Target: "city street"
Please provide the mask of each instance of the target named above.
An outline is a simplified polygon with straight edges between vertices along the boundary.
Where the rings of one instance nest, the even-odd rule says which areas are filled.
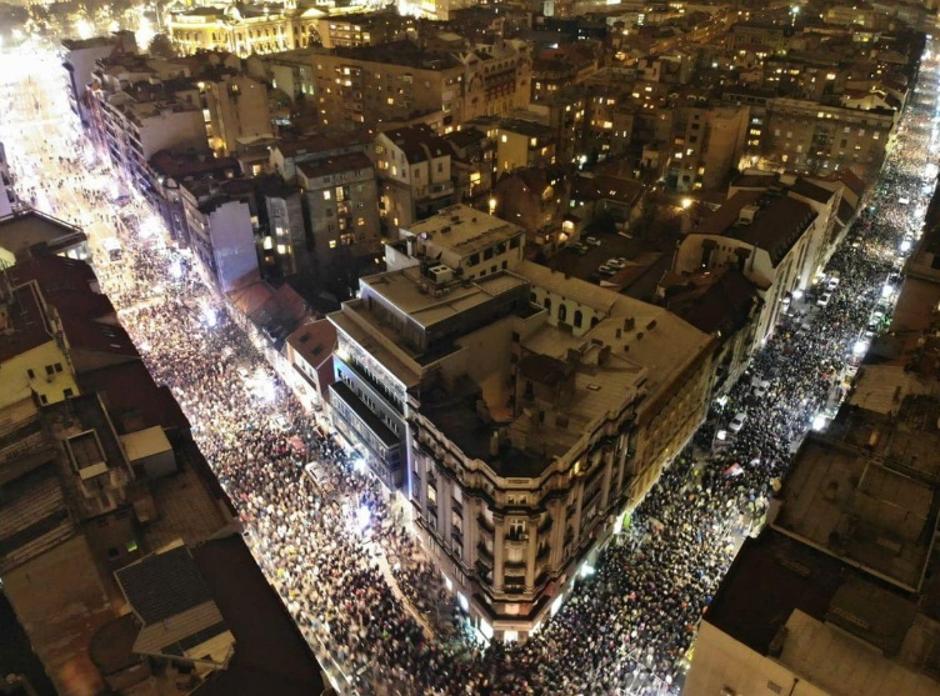
[[[826,270],[840,275],[830,302],[803,316],[788,315],[731,394],[632,515],[630,524],[538,633],[523,645],[485,645],[468,634],[457,606],[384,501],[378,487],[329,435],[324,436],[226,311],[221,298],[208,289],[190,253],[171,245],[158,217],[137,197],[124,207],[112,202],[118,189],[112,175],[77,130],[58,57],[48,47],[34,44],[0,56],[0,135],[16,178],[16,191],[42,211],[86,228],[100,281],[157,381],[170,386],[193,425],[194,438],[237,508],[254,555],[340,689],[362,693],[467,694],[675,694],[680,688],[698,622],[731,562],[741,532],[761,520],[774,483],[784,475],[795,444],[813,427],[823,428],[832,389],[873,338],[864,334],[876,310],[889,317],[893,296],[883,288],[919,234],[934,185],[940,116],[937,109],[938,63],[934,53],[925,62],[893,147],[869,203]],[[740,412],[745,421],[718,451],[711,451],[717,434]],[[123,252],[120,262],[109,261],[103,241],[118,236]],[[132,211],[141,220],[135,231],[118,225],[117,218]],[[313,459],[325,480],[315,481],[304,468]],[[756,394],[751,379],[770,384]]]

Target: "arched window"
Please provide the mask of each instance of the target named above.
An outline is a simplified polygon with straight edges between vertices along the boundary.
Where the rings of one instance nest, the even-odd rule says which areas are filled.
[[[558,320],[562,322],[566,321],[567,315],[567,306],[564,304],[560,304],[558,310]]]
[[[583,315],[581,310],[576,310],[574,314],[574,326],[580,328],[582,325]]]
[[[594,316],[591,320],[591,326],[592,328],[597,325],[598,322],[599,324],[599,320],[598,317]]]
[[[546,297],[544,301],[544,305],[545,309],[551,312],[552,305],[550,297]]]

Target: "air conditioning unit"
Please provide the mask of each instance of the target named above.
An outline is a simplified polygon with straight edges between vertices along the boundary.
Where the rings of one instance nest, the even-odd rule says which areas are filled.
[[[438,284],[447,282],[453,279],[454,275],[453,269],[440,263],[439,265],[433,266],[428,269],[429,276]]]

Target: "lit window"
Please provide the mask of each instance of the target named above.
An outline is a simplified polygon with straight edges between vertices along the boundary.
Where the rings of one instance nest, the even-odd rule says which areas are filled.
[[[328,190],[324,191],[323,192],[323,196],[324,200],[331,200],[331,192]]]
[[[329,248],[334,250],[337,246],[337,240],[333,239],[329,241]]]
[[[502,134],[500,138],[501,142],[503,143],[507,143],[508,141],[508,137],[506,134]]]
[[[284,244],[278,244],[277,247],[277,252],[279,255],[283,255],[287,253],[287,246]]]

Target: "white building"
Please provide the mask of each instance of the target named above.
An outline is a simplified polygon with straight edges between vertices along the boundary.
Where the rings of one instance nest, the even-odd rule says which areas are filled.
[[[673,271],[681,276],[736,266],[759,290],[764,303],[755,337],[757,341],[765,339],[773,330],[785,300],[795,291],[806,289],[814,279],[820,257],[818,251],[826,233],[827,218],[822,220],[812,206],[794,197],[770,194],[759,191],[737,191],[682,240],[674,258]]]

